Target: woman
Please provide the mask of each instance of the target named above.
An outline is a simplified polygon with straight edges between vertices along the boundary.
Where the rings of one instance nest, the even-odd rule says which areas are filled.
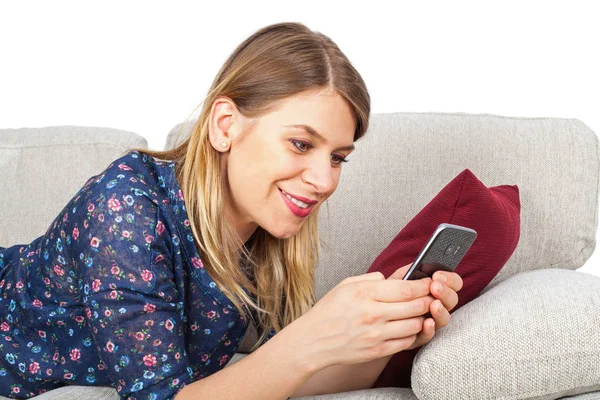
[[[47,232],[29,244],[0,249],[0,395],[25,399],[66,384],[114,386],[123,399],[149,399],[238,398],[274,399],[371,387],[392,354],[427,343],[438,329],[447,323],[462,282],[457,274],[444,274],[448,280],[441,295],[429,278],[417,281],[385,280],[380,272],[347,278],[315,304],[313,271],[318,259],[317,209],[336,190],[343,164],[367,129],[371,100],[361,77],[331,39],[298,23],[280,23],[258,30],[237,48],[218,73],[190,135],[170,151],[130,150],[99,174],[90,178],[52,223]],[[262,332],[254,353],[225,369],[245,333],[251,317]],[[399,269],[392,278],[402,278],[407,266]],[[430,310],[434,318],[421,317]]]

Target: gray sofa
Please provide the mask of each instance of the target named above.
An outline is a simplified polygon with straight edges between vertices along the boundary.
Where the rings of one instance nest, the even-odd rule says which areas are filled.
[[[475,300],[453,313],[450,324],[437,332],[432,341],[421,349],[413,363],[412,388],[380,388],[302,398],[323,400],[396,399],[600,399],[600,277],[577,271],[593,253],[596,239],[600,158],[597,135],[577,119],[507,117],[485,114],[394,113],[373,114],[369,130],[344,168],[339,187],[319,213],[322,238],[322,258],[316,270],[318,299],[346,277],[366,273],[371,263],[403,227],[450,180],[467,167],[488,186],[518,184],[521,198],[521,235],[519,245],[503,269]],[[146,140],[135,133],[105,128],[66,126],[0,130],[0,220],[0,246],[27,243],[39,236],[88,178],[104,169],[129,146],[147,147]],[[41,395],[37,399],[118,399],[115,389],[108,387],[64,386]],[[256,338],[256,330],[251,326],[230,364],[243,358]],[[177,125],[168,136],[166,147],[171,147],[186,134],[190,123]]]

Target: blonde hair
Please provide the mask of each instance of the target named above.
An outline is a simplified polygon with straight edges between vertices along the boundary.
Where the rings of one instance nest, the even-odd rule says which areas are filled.
[[[202,104],[202,109],[188,137],[172,149],[161,151],[134,149],[158,159],[175,161],[175,174],[181,187],[194,239],[207,273],[246,319],[249,315],[244,309],[259,311],[259,340],[250,351],[254,351],[266,337],[272,327],[278,331],[305,313],[315,304],[314,271],[319,258],[318,209],[312,212],[296,235],[287,239],[276,238],[259,226],[249,242],[247,250],[234,227],[226,222],[223,199],[228,199],[225,171],[220,168],[222,155],[211,146],[209,139],[209,121],[212,104],[220,96],[229,97],[236,105],[241,114],[252,119],[266,113],[279,101],[303,92],[330,89],[340,94],[350,106],[356,122],[354,141],[362,137],[367,130],[370,111],[370,98],[364,81],[346,57],[330,38],[299,23],[277,23],[258,30],[237,47],[222,66]],[[240,260],[253,269],[254,282],[247,277],[240,266]]]

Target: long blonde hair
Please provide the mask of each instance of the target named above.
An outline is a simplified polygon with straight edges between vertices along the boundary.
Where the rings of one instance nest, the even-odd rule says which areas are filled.
[[[338,47],[330,38],[299,23],[277,23],[258,30],[237,47],[222,66],[203,102],[201,111],[188,137],[172,149],[161,151],[134,149],[158,159],[175,161],[175,173],[182,190],[190,224],[198,251],[208,274],[244,317],[248,319],[248,311],[255,310],[259,312],[259,339],[251,351],[257,348],[272,328],[278,331],[305,313],[315,304],[314,271],[319,258],[318,209],[311,213],[297,234],[287,239],[276,238],[259,226],[249,242],[248,249],[243,246],[235,228],[226,221],[223,200],[228,198],[226,175],[220,167],[222,155],[211,146],[209,139],[209,121],[212,104],[220,96],[229,97],[236,105],[242,115],[251,118],[258,117],[269,111],[276,102],[307,91],[329,89],[337,91],[348,103],[356,120],[354,142],[362,137],[367,130],[370,111],[370,97],[363,79]],[[247,277],[240,266],[241,261],[252,268],[254,282]]]

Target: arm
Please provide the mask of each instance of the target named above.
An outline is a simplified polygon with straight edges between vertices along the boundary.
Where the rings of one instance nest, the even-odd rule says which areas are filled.
[[[188,386],[179,393],[175,400],[187,400],[198,399],[200,394],[221,399],[282,399],[350,391],[371,388],[392,356],[388,356],[365,363],[345,365],[335,365],[320,369],[316,366],[298,359],[292,359],[284,336],[289,334],[290,329],[285,329],[275,335],[273,331],[267,337],[265,343],[254,352],[235,363],[214,374]],[[263,382],[277,382],[276,386],[267,385]],[[231,387],[230,382],[236,382],[235,388]]]
[[[293,340],[293,336],[288,338],[289,330],[284,329],[255,351],[234,364],[196,382],[187,385],[176,395],[175,400],[221,399],[226,400],[284,400],[288,398],[315,373],[316,366],[306,362],[293,353],[289,352],[288,340]]]
[[[67,232],[78,231],[69,247],[77,270],[83,306],[82,314],[86,317],[80,324],[88,326],[101,363],[97,366],[95,362],[91,366],[104,370],[121,399],[172,399],[180,388],[193,380],[193,372],[188,363],[185,345],[184,325],[177,304],[168,300],[161,291],[176,292],[175,282],[163,281],[157,283],[157,268],[169,268],[170,251],[165,233],[157,230],[159,219],[158,207],[147,197],[135,195],[129,188],[118,186],[105,189],[103,184],[91,186],[89,191],[81,194],[72,208],[74,214],[65,228]]]
[[[391,355],[382,358],[363,363],[355,364],[332,365],[321,370],[316,373],[306,382],[295,391],[292,397],[297,397],[336,393],[365,389],[371,388],[392,356]]]

